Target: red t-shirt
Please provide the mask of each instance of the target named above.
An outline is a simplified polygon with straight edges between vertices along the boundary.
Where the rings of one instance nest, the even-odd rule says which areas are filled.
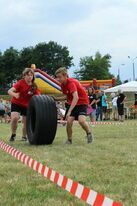
[[[12,86],[16,89],[16,92],[20,94],[19,100],[18,98],[17,100],[14,96],[11,101],[14,104],[16,104],[20,106],[27,107],[28,107],[29,102],[31,99],[33,95],[39,95],[40,93],[40,92],[37,88],[33,93],[31,90],[31,86],[27,84],[25,80],[24,79],[20,80]]]
[[[73,98],[73,93],[77,91],[79,99],[77,103],[77,105],[87,105],[89,104],[88,95],[87,95],[85,90],[78,80],[72,78],[68,78],[67,81],[67,83],[65,84],[61,84],[61,87],[64,94],[67,95],[67,101],[69,105],[71,105]]]

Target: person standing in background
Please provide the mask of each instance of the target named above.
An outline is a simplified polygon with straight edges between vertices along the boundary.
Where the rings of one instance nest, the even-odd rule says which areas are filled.
[[[118,119],[118,115],[117,102],[118,97],[115,93],[115,96],[113,96],[112,101],[112,108],[113,118],[116,122]]]
[[[88,90],[89,104],[90,108],[91,106],[91,113],[89,114],[91,122],[95,122],[96,120],[96,100],[97,98],[95,93],[95,89],[92,87],[93,88],[89,88]]]
[[[137,108],[137,93],[135,93],[135,103],[134,104],[136,110]]]
[[[126,97],[120,89],[118,92],[117,105],[118,109],[119,121],[123,122],[124,120],[124,103],[126,99]]]
[[[102,92],[99,92],[98,95],[97,102],[96,100],[97,106],[96,117],[96,121],[98,121],[100,117],[100,121],[102,121]]]
[[[2,97],[1,99],[0,97],[0,118],[1,124],[3,122],[3,118],[5,114],[5,107],[3,101]]]
[[[107,120],[107,105],[108,107],[107,102],[107,96],[106,96],[104,91],[102,91],[102,106],[103,116],[103,120]]]

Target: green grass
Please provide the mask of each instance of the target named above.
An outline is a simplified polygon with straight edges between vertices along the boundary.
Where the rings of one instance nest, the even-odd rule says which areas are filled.
[[[66,139],[65,127],[59,126],[56,138],[53,145],[49,146],[30,146],[29,143],[24,143],[20,141],[21,134],[19,128],[16,142],[11,145],[29,155],[33,158],[69,177],[85,185],[98,192],[102,193],[111,198],[122,202],[126,206],[137,206],[137,125],[124,125],[120,126],[108,125],[97,125],[93,130],[95,140],[92,145],[87,145],[84,133],[78,125],[74,125],[74,138],[73,145],[68,146],[64,145],[65,137]],[[48,180],[33,171],[0,149],[0,205],[9,206],[14,206],[18,205],[25,206],[56,206],[81,206],[86,204],[75,198],[65,191],[55,185]],[[10,132],[10,125],[0,124],[0,138],[7,142]]]

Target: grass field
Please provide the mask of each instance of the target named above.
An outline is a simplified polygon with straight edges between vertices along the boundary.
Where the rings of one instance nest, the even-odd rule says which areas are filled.
[[[85,185],[98,192],[102,193],[115,200],[121,201],[126,206],[137,206],[137,125],[125,125],[127,124],[119,126],[109,125],[97,125],[93,130],[95,140],[92,145],[87,145],[85,138],[84,140],[85,135],[79,126],[75,124],[74,131],[74,138],[73,145],[64,145],[65,137],[66,139],[65,127],[59,126],[58,129],[57,136],[53,145],[49,146],[30,146],[29,143],[20,142],[21,135],[19,128],[16,142],[11,145],[29,155],[33,158],[69,177]],[[0,151],[0,206],[17,206],[15,205],[24,206],[68,206],[81,206],[86,204],[80,201],[58,187],[54,185],[49,181],[40,175],[23,165],[12,157],[1,150]],[[0,124],[0,138],[8,143],[8,140],[10,129],[9,125]]]

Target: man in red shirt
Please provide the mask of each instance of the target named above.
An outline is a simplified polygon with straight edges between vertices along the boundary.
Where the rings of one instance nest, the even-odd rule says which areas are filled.
[[[10,140],[10,141],[14,141],[15,140],[17,127],[18,126],[19,114],[22,116],[22,121],[23,125],[22,132],[22,140],[27,140],[26,133],[26,119],[27,109],[29,102],[31,99],[33,95],[37,95],[40,94],[39,90],[38,90],[36,85],[34,82],[35,77],[34,76],[34,70],[30,68],[26,68],[23,72],[23,78],[20,80],[15,84],[13,86],[8,92],[8,94],[12,97],[11,104],[11,126],[12,134]]]
[[[87,142],[90,143],[93,141],[92,135],[88,124],[86,121],[87,109],[87,107],[89,103],[88,97],[85,90],[82,86],[77,80],[72,78],[68,78],[67,69],[65,68],[59,68],[56,72],[56,76],[58,80],[61,84],[62,91],[64,95],[65,96],[60,97],[56,97],[55,100],[59,101],[63,100],[67,100],[67,104],[68,104],[66,113],[67,127],[67,133],[68,139],[66,143],[71,144],[72,144],[72,128],[73,122],[74,120],[78,120],[78,121],[81,126],[85,131],[87,135]]]

